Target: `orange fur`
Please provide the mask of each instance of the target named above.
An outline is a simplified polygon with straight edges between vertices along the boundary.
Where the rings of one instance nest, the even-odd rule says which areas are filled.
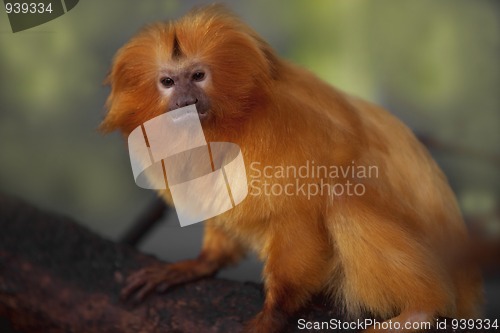
[[[256,251],[265,263],[266,300],[263,310],[248,327],[249,332],[273,332],[282,328],[287,317],[307,302],[312,295],[325,289],[343,304],[347,315],[355,317],[365,312],[382,319],[415,312],[433,316],[469,317],[478,316],[481,299],[481,279],[476,269],[460,270],[447,265],[447,257],[466,241],[468,236],[453,194],[442,172],[408,128],[382,108],[352,97],[328,85],[309,72],[283,60],[250,28],[218,5],[192,11],[178,21],[154,24],[144,29],[117,53],[109,79],[112,90],[107,103],[109,112],[101,127],[105,131],[119,129],[126,135],[143,122],[165,112],[168,101],[158,93],[156,82],[160,66],[183,66],[197,60],[210,68],[213,78],[206,91],[211,101],[213,117],[202,125],[208,141],[225,141],[237,143],[241,147],[249,177],[256,172],[248,166],[253,162],[260,162],[259,166],[299,166],[310,160],[320,165],[348,166],[354,161],[359,165],[377,165],[380,173],[377,179],[354,179],[348,175],[339,181],[351,180],[365,184],[367,193],[358,197],[317,195],[309,199],[303,196],[249,196],[235,208],[207,222],[202,255],[187,266],[209,262],[214,264],[197,271],[198,276],[210,275],[217,269],[240,258],[246,248]],[[171,58],[174,35],[185,56],[180,61]],[[167,201],[171,200],[168,190],[161,193]],[[310,177],[299,181],[306,183],[319,180]],[[287,179],[275,179],[275,183],[284,183]]]

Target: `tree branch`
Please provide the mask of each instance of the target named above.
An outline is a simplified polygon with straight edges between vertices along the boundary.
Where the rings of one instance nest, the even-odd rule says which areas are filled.
[[[0,194],[0,316],[8,318],[14,327],[24,332],[72,332],[76,333],[111,332],[129,333],[146,332],[187,332],[239,332],[245,323],[259,311],[263,302],[262,286],[252,283],[243,283],[219,279],[206,279],[176,288],[163,295],[154,295],[138,305],[122,302],[118,296],[125,276],[137,269],[159,262],[154,258],[139,253],[130,247],[105,240],[80,226],[69,218],[41,211],[23,202]],[[308,321],[328,321],[333,318],[343,319],[337,308],[319,298],[291,321],[287,332],[305,332],[297,329],[297,318],[303,318]]]

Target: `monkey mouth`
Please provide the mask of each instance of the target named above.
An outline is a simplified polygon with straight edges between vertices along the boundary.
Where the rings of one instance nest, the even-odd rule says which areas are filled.
[[[201,122],[202,121],[206,120],[211,117],[210,116],[211,112],[207,109],[202,109],[201,111],[196,103],[194,103],[184,106],[185,107],[190,105],[194,105],[198,114],[198,116]],[[176,107],[178,108],[168,110],[167,112],[170,112],[178,109],[183,107]]]

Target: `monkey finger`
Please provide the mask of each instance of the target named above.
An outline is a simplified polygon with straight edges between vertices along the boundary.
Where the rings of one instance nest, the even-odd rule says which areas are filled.
[[[143,280],[146,278],[147,274],[147,270],[146,269],[142,269],[129,275],[125,280],[125,284],[133,284],[135,281],[139,280]]]
[[[147,283],[147,280],[143,279],[138,279],[131,283],[127,283],[123,289],[122,289],[120,294],[122,299],[125,300],[129,298],[135,291],[143,286]]]
[[[172,286],[171,284],[167,282],[162,282],[164,283],[160,283],[156,288],[156,291],[160,293],[164,293],[165,292]]]
[[[134,298],[135,301],[140,302],[144,300],[155,288],[157,284],[152,282],[149,282],[144,285],[141,288],[136,294]]]
[[[151,277],[151,274],[146,274],[146,272],[140,271],[142,272],[138,272],[134,273],[127,277],[125,284],[129,285],[130,284],[134,284],[138,281],[142,281],[146,280]]]

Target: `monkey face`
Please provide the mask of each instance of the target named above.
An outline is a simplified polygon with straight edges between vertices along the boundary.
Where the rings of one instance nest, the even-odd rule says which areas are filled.
[[[201,11],[193,11],[177,21],[153,24],[145,28],[120,49],[116,55],[107,81],[112,89],[107,101],[108,114],[99,128],[106,132],[118,129],[126,136],[135,128],[150,119],[180,107],[195,104],[206,129],[221,132],[239,128],[252,111],[261,108],[271,94],[272,82],[276,73],[278,61],[272,49],[254,31],[230,14],[218,7],[214,7]]]
[[[188,66],[173,66],[169,69],[168,67],[160,71],[157,86],[161,96],[167,99],[167,111],[169,111],[195,103],[201,121],[210,117],[210,101],[205,91],[211,80],[209,69],[205,66],[198,64]]]

